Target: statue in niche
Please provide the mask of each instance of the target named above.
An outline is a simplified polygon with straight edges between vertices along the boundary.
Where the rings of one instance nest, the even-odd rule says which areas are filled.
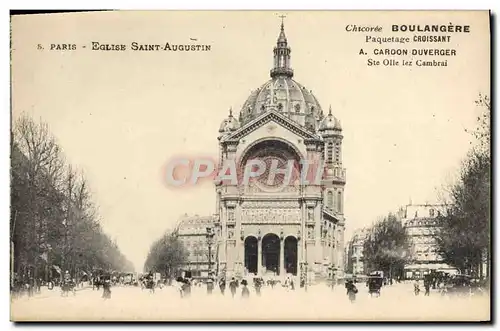
[[[230,228],[228,230],[228,239],[232,239],[234,236],[234,229]]]
[[[309,221],[313,221],[314,217],[313,216],[313,210],[314,209],[310,208],[308,210],[308,219]]]
[[[314,240],[314,229],[312,227],[308,227],[307,238],[312,240],[313,238]]]

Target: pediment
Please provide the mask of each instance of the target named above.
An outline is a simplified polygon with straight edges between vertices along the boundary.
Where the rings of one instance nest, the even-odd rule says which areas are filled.
[[[271,110],[262,114],[258,117],[244,125],[244,126],[233,132],[225,136],[221,140],[221,142],[234,141],[238,141],[249,134],[258,129],[272,122],[282,127],[300,137],[305,140],[321,140],[321,137],[319,135],[312,133],[305,129],[300,125],[279,113],[273,110]]]

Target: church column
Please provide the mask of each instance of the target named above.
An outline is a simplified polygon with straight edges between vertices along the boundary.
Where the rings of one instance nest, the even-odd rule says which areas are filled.
[[[279,274],[280,276],[284,276],[285,275],[285,271],[284,264],[285,264],[284,257],[284,242],[283,238],[280,238],[280,270]]]
[[[301,270],[302,255],[302,251],[303,241],[301,237],[300,230],[299,233],[297,237],[297,276],[300,276]]]
[[[261,272],[262,266],[262,241],[259,234],[259,237],[256,239],[258,240],[257,245],[258,250],[257,255],[257,275],[261,275],[263,273]]]

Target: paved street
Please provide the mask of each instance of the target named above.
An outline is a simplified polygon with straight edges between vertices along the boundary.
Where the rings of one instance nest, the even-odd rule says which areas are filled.
[[[211,297],[207,297],[205,288],[194,288],[190,299],[182,299],[173,287],[160,288],[153,294],[135,287],[113,287],[111,300],[101,300],[102,290],[94,291],[88,288],[77,292],[76,296],[61,297],[59,291],[54,291],[49,295],[14,300],[12,304],[11,317],[16,320],[147,320],[246,320],[250,319],[271,320],[358,320],[483,320],[488,318],[489,299],[487,297],[452,299],[448,297],[442,297],[436,292],[431,293],[431,297],[413,296],[411,284],[397,284],[382,288],[381,298],[370,298],[363,284],[358,284],[359,292],[355,304],[350,303],[342,287],[338,287],[334,290],[319,285],[310,287],[307,293],[302,289],[288,292],[280,288],[264,288],[262,296],[258,298],[252,291],[250,299],[246,300],[241,299],[241,288],[234,300],[227,290],[224,298],[216,289]]]

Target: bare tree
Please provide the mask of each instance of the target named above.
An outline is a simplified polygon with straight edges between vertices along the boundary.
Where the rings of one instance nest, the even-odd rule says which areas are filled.
[[[481,95],[476,103],[483,112],[477,118],[477,125],[475,129],[468,131],[476,138],[476,142],[472,147],[463,163],[457,180],[449,189],[449,202],[448,207],[449,213],[440,217],[440,230],[436,235],[439,252],[446,262],[455,267],[463,273],[474,273],[478,276],[481,276],[482,269],[479,264],[490,260],[491,245],[490,241],[491,203],[491,195],[490,116],[491,111],[489,97]]]
[[[14,258],[14,267],[21,275],[39,278],[44,269],[47,278],[50,272],[50,266],[57,265],[71,270],[73,275],[77,271],[98,268],[131,271],[132,265],[119,250],[116,244],[103,232],[99,221],[98,208],[93,202],[88,183],[82,173],[78,173],[71,164],[66,166],[61,150],[54,137],[50,134],[48,125],[42,122],[36,123],[24,113],[15,123],[12,134],[11,159],[11,240],[13,248],[11,253]]]

